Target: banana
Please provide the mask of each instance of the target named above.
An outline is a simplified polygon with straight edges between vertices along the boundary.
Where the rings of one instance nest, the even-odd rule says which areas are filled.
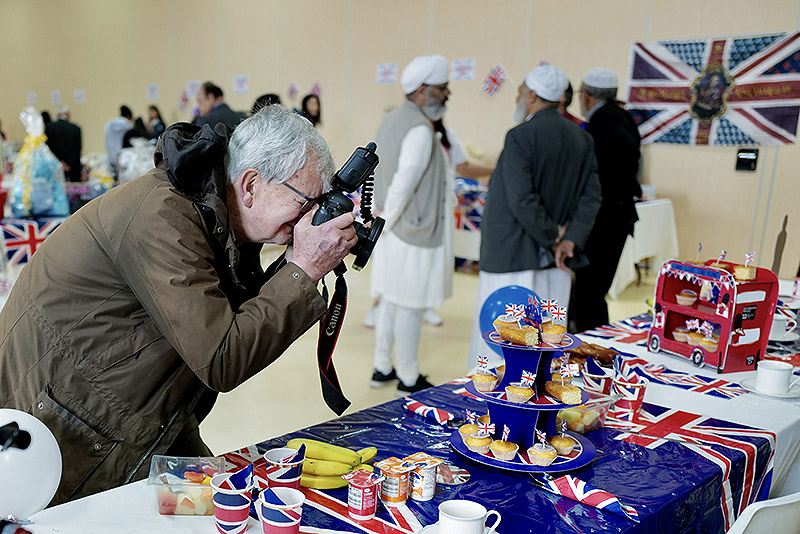
[[[361,458],[361,464],[365,464],[375,458],[377,451],[377,447],[367,447],[357,451],[357,452]]]
[[[352,465],[326,460],[321,460],[307,457],[303,463],[302,472],[308,474],[326,476],[340,476],[350,472],[354,469]]]
[[[289,441],[285,446],[294,449],[299,449],[301,444],[306,444],[306,457],[322,460],[326,460],[343,463],[353,467],[361,463],[361,456],[356,452],[352,450],[327,443],[311,439],[296,438]]]
[[[320,476],[304,473],[301,476],[300,485],[303,487],[317,489],[336,489],[348,486],[348,482],[339,476]]]

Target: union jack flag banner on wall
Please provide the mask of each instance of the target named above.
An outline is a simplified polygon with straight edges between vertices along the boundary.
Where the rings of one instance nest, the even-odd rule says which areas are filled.
[[[708,145],[775,145],[795,143],[800,106],[800,33],[649,42],[637,42],[632,45],[629,65],[627,107],[637,124],[644,143],[662,143]]]

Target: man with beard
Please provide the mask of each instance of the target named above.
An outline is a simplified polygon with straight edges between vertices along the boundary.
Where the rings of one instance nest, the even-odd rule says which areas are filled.
[[[508,132],[503,149],[490,182],[481,227],[481,246],[478,297],[474,320],[468,366],[474,369],[478,355],[490,357],[490,365],[502,363],[481,337],[480,316],[483,305],[491,294],[502,287],[516,285],[532,290],[542,299],[555,299],[565,308],[569,300],[572,270],[586,264],[583,248],[591,230],[601,200],[592,140],[588,134],[560,114],[557,107],[569,82],[561,70],[552,65],[539,65],[531,71],[519,88],[514,120],[521,123]]]
[[[593,68],[584,76],[580,92],[581,111],[587,122],[586,130],[593,138],[602,193],[602,204],[585,248],[590,264],[575,271],[575,291],[570,321],[575,320],[574,329],[580,332],[609,323],[608,307],[605,298],[613,280],[628,235],[633,235],[634,225],[638,218],[634,198],[641,197],[641,188],[637,179],[640,156],[640,137],[636,124],[630,114],[616,103],[618,83],[617,75],[608,68]]]
[[[384,232],[375,250],[372,266],[372,296],[381,299],[377,313],[375,330],[376,341],[372,387],[380,387],[399,379],[398,394],[403,395],[421,390],[431,386],[426,377],[420,374],[417,355],[422,317],[426,309],[440,306],[452,292],[453,261],[450,244],[452,209],[450,198],[453,191],[444,149],[434,133],[433,122],[443,116],[450,91],[448,87],[448,61],[441,55],[415,57],[401,73],[401,84],[407,100],[399,107],[386,115],[375,136],[380,160],[375,176],[375,204],[386,221]],[[397,370],[392,365],[392,346],[396,352]]]

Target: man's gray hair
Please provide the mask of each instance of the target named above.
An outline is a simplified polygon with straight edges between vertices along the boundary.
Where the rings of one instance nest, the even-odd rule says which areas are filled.
[[[263,108],[250,118],[246,119],[237,126],[229,142],[226,161],[228,178],[232,184],[248,169],[256,169],[268,183],[273,180],[279,183],[285,182],[306,165],[310,153],[316,160],[316,173],[320,175],[324,190],[329,189],[331,177],[335,170],[334,162],[326,142],[307,119],[278,105],[270,105]]]
[[[617,90],[619,88],[598,88],[587,85],[584,83],[582,87],[582,91],[583,91],[591,96],[596,99],[602,101],[616,100]]]

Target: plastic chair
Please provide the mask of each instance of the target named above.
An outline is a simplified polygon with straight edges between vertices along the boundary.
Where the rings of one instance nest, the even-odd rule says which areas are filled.
[[[744,511],[737,519],[727,534],[788,533],[800,531],[800,492],[789,495],[751,504]]]

